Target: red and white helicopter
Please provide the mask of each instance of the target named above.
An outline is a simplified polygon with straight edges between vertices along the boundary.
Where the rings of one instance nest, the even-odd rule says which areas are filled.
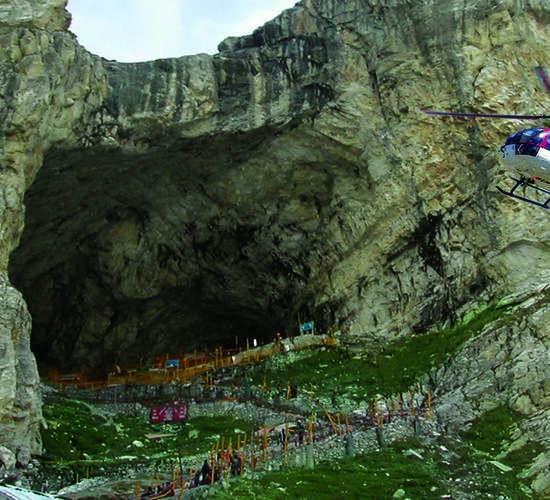
[[[545,209],[550,209],[550,187],[546,189],[537,186],[536,181],[550,185],[550,128],[532,128],[517,132],[506,140],[505,144],[500,148],[506,165],[511,169],[519,173],[520,178],[510,177],[516,183],[508,192],[497,186],[498,191],[513,198],[530,203]],[[463,113],[423,110],[422,112],[431,115],[456,116],[470,118],[496,118],[534,120],[550,117],[546,115],[483,114],[473,113]],[[546,201],[542,202],[516,194],[515,191],[521,186],[532,189],[545,194]],[[537,65],[535,70],[547,92],[550,94],[550,80],[544,68]]]

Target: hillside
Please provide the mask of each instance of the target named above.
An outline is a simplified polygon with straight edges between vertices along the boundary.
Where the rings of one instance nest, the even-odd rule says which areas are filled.
[[[248,36],[221,41],[218,54],[124,64],[89,53],[71,33],[64,0],[10,0],[0,5],[0,349],[0,441],[5,464],[25,466],[41,448],[39,429],[42,420],[38,370],[102,372],[117,363],[134,363],[144,356],[227,347],[297,335],[302,322],[313,322],[318,333],[337,331],[348,349],[361,357],[428,332],[453,329],[492,307],[518,307],[515,317],[462,346],[431,378],[442,402],[438,416],[442,425],[460,426],[497,405],[508,405],[535,423],[534,439],[544,444],[549,391],[547,286],[550,236],[546,211],[502,196],[494,188],[508,181],[497,151],[509,135],[530,125],[517,121],[447,119],[421,114],[422,109],[543,114],[549,98],[532,70],[534,65],[549,66],[550,8],[543,1],[405,0],[303,0]]]

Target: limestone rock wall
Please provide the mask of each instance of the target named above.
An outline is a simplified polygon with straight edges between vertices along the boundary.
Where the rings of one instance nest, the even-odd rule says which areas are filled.
[[[542,285],[529,296],[516,295],[507,297],[514,306],[513,320],[496,320],[477,336],[469,341],[460,352],[447,363],[432,372],[427,387],[436,388],[435,397],[438,419],[454,430],[462,430],[473,420],[486,411],[505,405],[514,409],[526,418],[512,432],[512,441],[509,445],[509,451],[517,450],[532,442],[540,443],[546,448],[522,474],[528,479],[533,490],[544,497],[550,490],[550,473],[548,466],[550,455],[549,423],[550,419],[550,366],[547,361],[550,355],[550,344],[547,326],[550,312],[547,287]]]
[[[0,5],[0,272],[0,445],[4,447],[2,471],[16,464],[26,465],[32,454],[42,451],[38,430],[41,420],[39,381],[35,358],[30,349],[31,318],[21,293],[13,287],[8,276],[8,264],[11,253],[18,245],[25,222],[24,195],[42,164],[43,154],[51,144],[79,142],[87,127],[87,109],[96,107],[106,91],[104,70],[89,53],[76,44],[74,36],[67,32],[69,16],[65,9],[65,0],[51,0],[44,2],[22,0],[5,2]]]
[[[0,6],[0,268],[6,297],[22,307],[3,306],[2,336],[6,351],[3,423],[26,429],[12,449],[36,449],[36,423],[39,417],[28,313],[10,281],[22,292],[33,320],[32,347],[40,363],[65,369],[88,369],[178,350],[229,345],[255,338],[270,339],[275,332],[296,333],[298,322],[313,319],[320,330],[336,327],[361,348],[448,324],[483,303],[515,294],[530,298],[547,279],[549,231],[545,211],[500,196],[493,187],[506,179],[497,151],[507,136],[526,125],[516,122],[443,120],[419,113],[424,108],[503,112],[544,113],[547,96],[531,73],[534,64],[550,65],[550,7],[540,0],[506,1],[304,0],[248,36],[223,40],[216,56],[201,55],[124,65],[89,54],[66,29],[67,19],[63,1],[13,0]],[[28,420],[18,419],[19,408],[10,397],[25,386],[20,402]],[[540,323],[527,324],[524,339],[536,336]],[[531,411],[537,411],[545,397],[538,395]],[[12,340],[16,324],[23,333]],[[12,371],[20,362],[25,374]]]
[[[0,27],[22,27],[43,29],[50,30],[63,30],[67,29],[70,23],[70,14],[65,10],[66,0],[44,0],[40,2],[33,0],[3,1],[0,7]]]
[[[31,319],[21,293],[15,290],[3,276],[0,285],[0,295],[2,302],[0,313],[0,443],[3,448],[1,469],[4,473],[7,468],[11,468],[18,463],[26,466],[32,454],[41,451],[37,427],[41,424],[41,404],[38,389],[39,382],[35,359],[29,349],[31,324]]]

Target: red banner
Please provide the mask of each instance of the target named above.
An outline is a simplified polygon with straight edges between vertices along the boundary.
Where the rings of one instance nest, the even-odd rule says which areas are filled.
[[[174,406],[170,406],[151,408],[150,418],[151,422],[155,423],[158,422],[163,422],[182,421],[187,419],[187,407],[184,405],[178,405]]]

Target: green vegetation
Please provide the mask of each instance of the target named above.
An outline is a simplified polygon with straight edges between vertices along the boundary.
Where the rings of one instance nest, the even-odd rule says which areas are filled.
[[[512,473],[504,474],[488,462],[479,460],[469,446],[461,442],[444,439],[429,445],[415,438],[409,438],[376,452],[320,465],[314,469],[295,469],[288,471],[274,471],[261,474],[253,480],[242,480],[232,483],[228,490],[217,490],[217,499],[251,498],[262,500],[269,500],[277,498],[294,499],[327,499],[358,498],[372,500],[397,498],[407,498],[413,500],[423,500],[447,498],[508,498],[516,500],[526,500],[535,498],[523,491]]]
[[[174,456],[209,451],[213,444],[224,436],[227,440],[236,438],[236,431],[248,433],[255,429],[251,423],[229,417],[200,417],[189,419],[186,423],[181,422],[154,424],[138,416],[121,414],[110,419],[94,414],[88,405],[56,394],[47,396],[44,407],[44,416],[48,427],[42,430],[42,437],[45,450],[44,459],[49,462],[65,463],[96,460],[103,461],[116,460],[122,456],[131,456],[139,458],[153,458],[168,454]],[[167,436],[159,439],[148,439],[145,435],[162,435]]]
[[[262,475],[255,481],[240,481],[229,490],[220,494],[215,498],[254,498],[259,500],[279,498],[298,499],[339,499],[343,498],[380,499],[391,499],[396,490],[404,489],[408,498],[429,499],[440,499],[442,490],[438,488],[431,464],[426,464],[420,460],[406,457],[399,449],[387,448],[382,451],[350,460],[341,460],[331,464],[324,464],[312,469],[296,469],[286,472],[270,472]]]
[[[503,405],[486,412],[479,418],[475,420],[469,430],[463,433],[464,437],[478,450],[495,456],[502,452],[510,436],[511,431],[522,419],[522,415],[508,407]]]
[[[42,430],[42,438],[47,460],[68,461],[82,459],[88,456],[100,457],[109,455],[111,448],[106,444],[116,442],[117,434],[114,425],[106,423],[104,419],[92,414],[88,406],[80,402],[54,396],[49,396],[44,407],[43,413],[48,427]]]
[[[545,451],[544,446],[537,442],[529,441],[521,447],[509,452],[501,461],[501,462],[517,471],[523,470],[531,465],[536,457]]]
[[[436,442],[412,438],[395,443],[376,452],[329,463],[321,463],[314,469],[297,469],[259,473],[251,480],[232,480],[229,489],[214,488],[218,498],[292,499],[343,498],[381,499],[388,498],[430,499],[451,498],[508,498],[518,500],[537,498],[525,492],[525,485],[517,477],[543,449],[539,443],[527,442],[524,446],[507,453],[512,432],[521,421],[522,416],[503,405],[484,414],[458,440],[443,436]],[[371,400],[376,394],[389,395],[408,391],[420,377],[446,361],[466,342],[492,321],[506,321],[509,308],[492,305],[455,327],[439,332],[432,332],[403,339],[364,357],[356,357],[339,348],[324,348],[262,362],[246,370],[254,385],[263,386],[264,382],[284,400],[289,380],[304,391],[314,390],[316,396],[334,397],[340,394],[357,401]],[[44,412],[48,425],[43,434],[47,460],[66,465],[77,477],[90,473],[90,469],[103,470],[124,468],[123,456],[133,456],[143,464],[159,459],[209,451],[222,438],[235,440],[239,430],[248,434],[253,430],[253,424],[228,417],[203,417],[191,419],[185,423],[155,424],[134,415],[120,415],[110,418],[98,416],[84,403],[68,399],[59,394],[46,397]],[[168,435],[160,439],[147,439],[150,434]],[[506,473],[494,460],[513,469]]]
[[[535,458],[546,449],[541,444],[530,441],[515,450],[508,452],[512,433],[521,422],[524,417],[519,413],[504,405],[502,405],[485,413],[473,422],[471,427],[463,433],[463,437],[471,446],[470,454],[480,452],[490,459],[506,454],[497,460],[513,470],[505,475],[510,484],[518,484],[519,481],[516,476],[532,463]],[[477,457],[478,461],[482,459]]]
[[[330,396],[346,394],[351,398],[358,401],[369,399],[378,394],[389,395],[407,391],[418,378],[434,367],[442,364],[457,351],[463,343],[481,331],[484,326],[502,317],[509,307],[493,304],[479,312],[471,319],[446,330],[418,335],[398,340],[377,352],[361,358],[352,357],[346,352],[337,348],[329,348],[278,369],[271,369],[269,360],[260,365],[253,380],[256,385],[262,385],[265,379],[270,388],[285,391],[289,380],[302,390],[309,390],[314,388],[316,395]]]

